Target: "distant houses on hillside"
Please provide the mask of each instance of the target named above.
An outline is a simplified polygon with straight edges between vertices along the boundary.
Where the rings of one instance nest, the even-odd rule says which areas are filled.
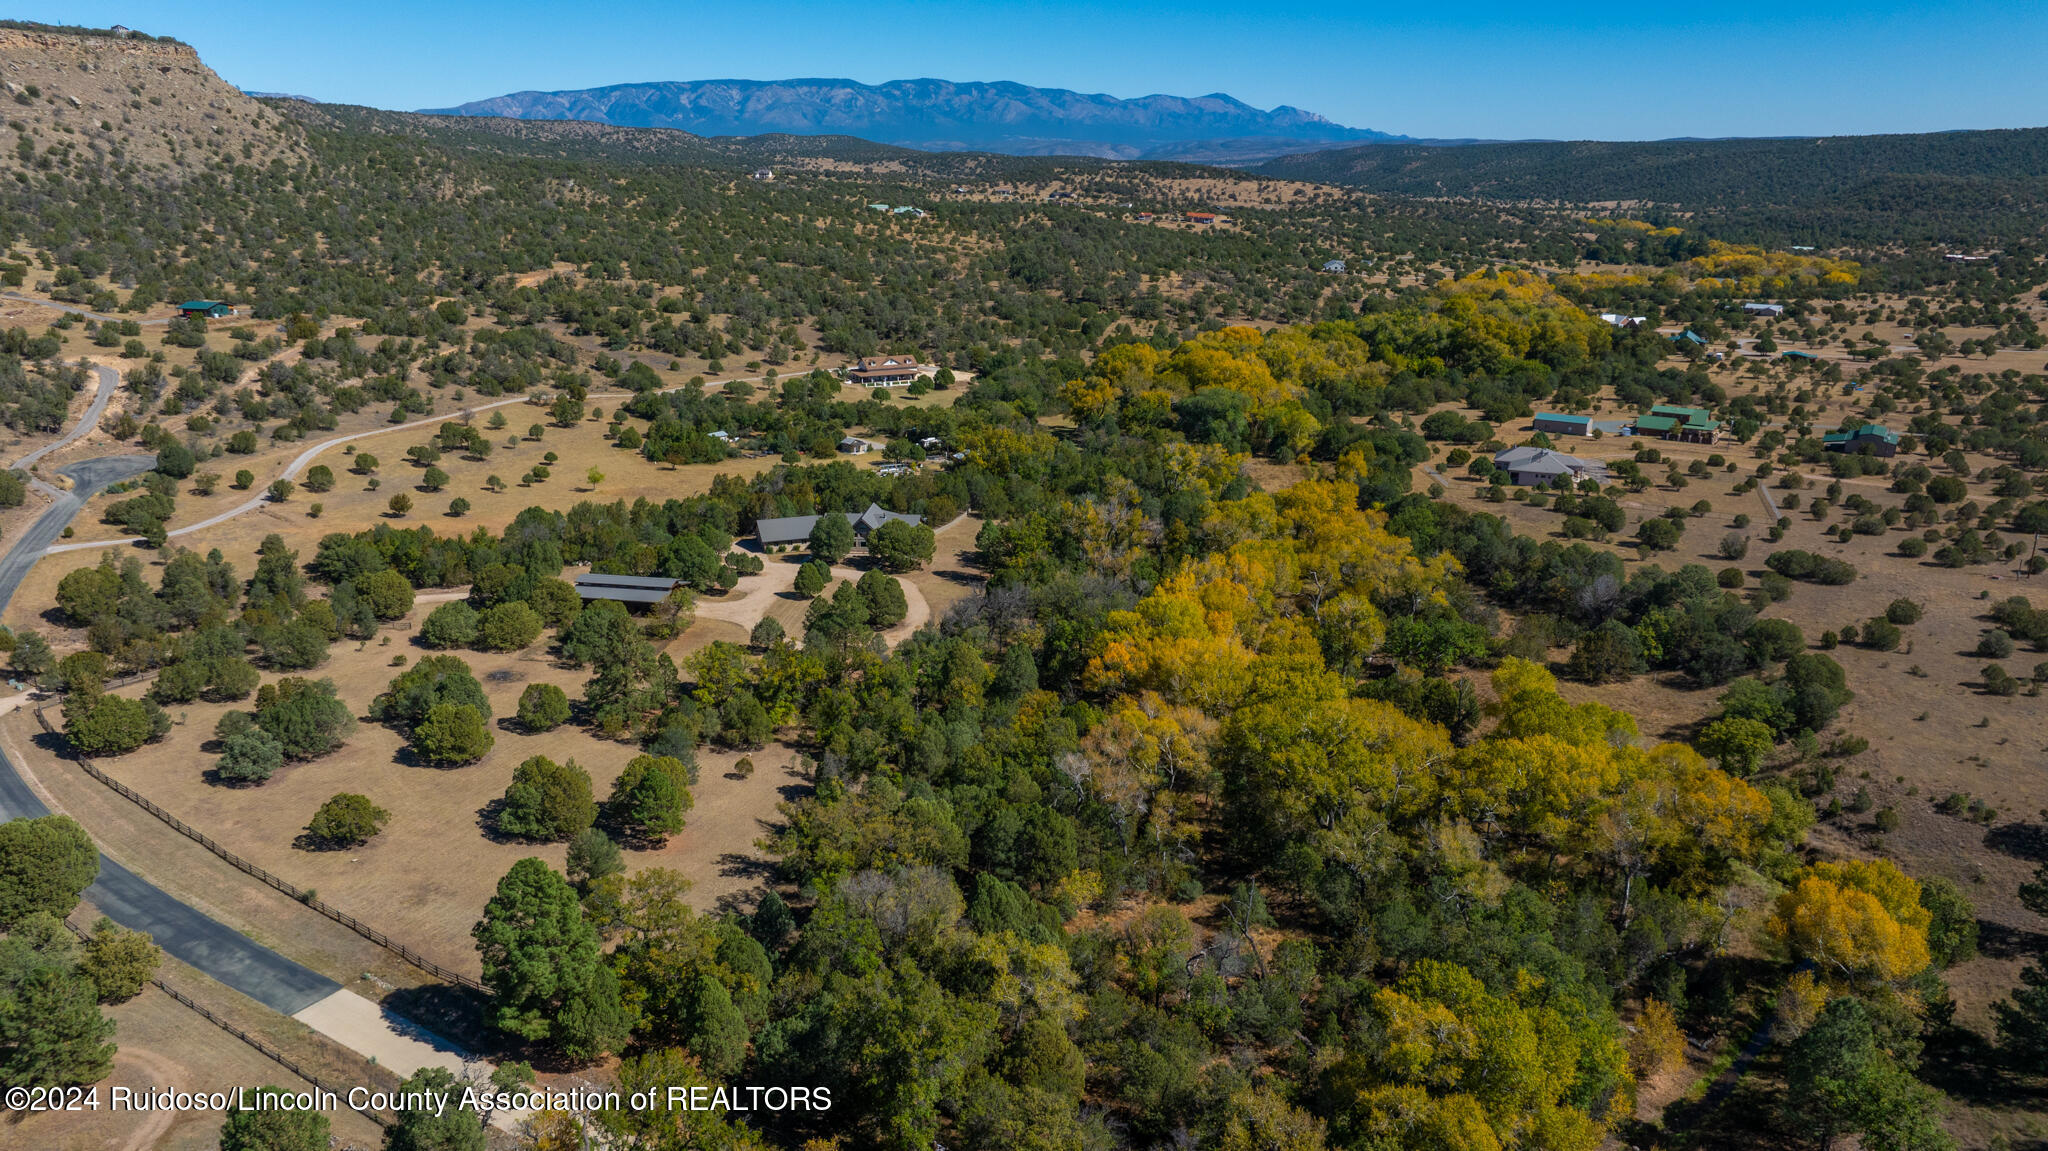
[[[913,383],[925,369],[914,355],[880,355],[860,358],[846,373],[847,381],[868,387],[887,386]]]

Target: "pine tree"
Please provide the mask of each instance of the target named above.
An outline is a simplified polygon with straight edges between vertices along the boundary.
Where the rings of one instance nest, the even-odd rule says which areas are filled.
[[[625,1015],[618,998],[618,985],[604,958],[598,932],[585,921],[576,894],[565,880],[537,858],[526,858],[515,863],[502,880],[473,932],[482,960],[484,982],[496,994],[491,1014],[497,1027],[531,1041],[551,1041],[573,1058],[594,1058],[619,1046],[625,1039]]]

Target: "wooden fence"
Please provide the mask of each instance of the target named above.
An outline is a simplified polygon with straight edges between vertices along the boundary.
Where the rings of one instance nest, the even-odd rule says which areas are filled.
[[[414,966],[438,979],[488,995],[490,990],[475,979],[444,967],[350,915],[318,899],[313,892],[301,888],[244,859],[98,768],[88,759],[79,755],[75,760],[86,773],[181,834],[199,844],[232,866],[355,932],[367,940],[390,951]],[[45,715],[49,703],[35,709],[37,720],[47,734],[58,734]]]
[[[152,979],[151,983],[172,998],[320,1090],[330,1092],[346,1102],[351,1085],[335,1086],[252,1034],[225,1019],[158,979]],[[382,1127],[389,1127],[390,1123],[382,1115],[364,1108],[351,1106],[353,1110]]]

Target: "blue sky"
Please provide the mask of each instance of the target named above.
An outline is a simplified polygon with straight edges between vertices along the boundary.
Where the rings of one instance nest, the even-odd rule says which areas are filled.
[[[817,3],[475,0],[358,0],[351,4],[229,0],[26,0],[10,15],[53,22],[131,26],[188,40],[225,79],[246,88],[397,109],[443,106],[524,89],[556,90],[644,80],[842,76],[866,82],[926,76],[958,80],[1008,80],[1124,96],[1226,92],[1260,108],[1289,103],[1355,126],[1432,137],[1648,139],[1678,136],[1843,134],[2048,125],[2048,4],[2011,2],[1896,3],[1888,2],[1545,4],[1492,2],[1293,4],[1208,0],[869,1]]]

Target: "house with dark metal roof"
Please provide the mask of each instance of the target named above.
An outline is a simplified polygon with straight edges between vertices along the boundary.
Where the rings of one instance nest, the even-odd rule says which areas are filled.
[[[1858,427],[1823,435],[1823,445],[1826,450],[1890,457],[1895,456],[1899,447],[1899,434],[1884,426],[1875,424],[1865,424]]]
[[[920,515],[892,512],[872,503],[858,515],[841,512],[833,512],[816,515],[762,519],[757,522],[757,539],[763,549],[806,545],[812,530],[823,515],[838,515],[849,521],[858,539],[864,541],[872,531],[890,520],[898,520],[915,526],[923,523]]]
[[[575,581],[576,589],[584,601],[603,599],[618,601],[635,608],[648,606],[663,602],[681,581],[673,578],[607,574],[594,572],[578,576]]]
[[[1566,476],[1575,481],[1589,479],[1605,484],[1609,479],[1606,467],[1602,462],[1583,459],[1549,449],[1521,445],[1495,454],[1494,463],[1497,469],[1508,474],[1511,483],[1523,486],[1533,486],[1550,483],[1560,476]]]

